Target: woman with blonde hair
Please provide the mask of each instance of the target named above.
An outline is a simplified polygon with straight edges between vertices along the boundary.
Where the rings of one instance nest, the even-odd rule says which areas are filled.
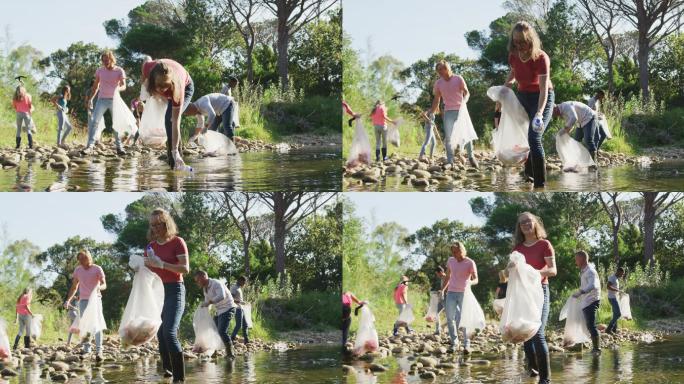
[[[144,253],[146,265],[161,278],[164,288],[163,308],[161,316],[162,323],[157,333],[160,354],[165,377],[173,377],[174,382],[184,382],[185,372],[183,350],[178,338],[178,330],[185,307],[185,289],[183,275],[190,272],[189,259],[187,246],[183,238],[179,237],[176,223],[167,210],[157,208],[153,211],[149,218],[148,240],[150,241]]]
[[[524,350],[526,355],[531,376],[539,376],[539,383],[545,384],[550,382],[550,364],[548,348],[544,333],[549,313],[549,293],[548,278],[556,276],[557,272],[555,260],[555,252],[553,246],[547,239],[547,234],[542,221],[539,217],[529,212],[523,212],[518,217],[514,237],[514,250],[523,254],[527,263],[539,271],[542,277],[541,283],[544,294],[544,300],[542,311],[541,326],[535,335],[529,340],[524,343]]]
[[[535,187],[544,187],[546,178],[545,156],[541,137],[551,120],[555,97],[550,70],[551,66],[549,56],[541,49],[541,42],[535,30],[529,23],[522,21],[514,25],[510,34],[508,46],[509,55],[508,62],[511,69],[507,78],[505,85],[511,88],[514,82],[518,82],[517,95],[530,120],[528,131],[528,141],[530,152],[525,164],[524,173],[527,181],[532,181]]]
[[[16,149],[19,149],[21,144],[21,133],[22,125],[24,126],[27,133],[28,143],[28,147],[32,149],[33,143],[32,133],[31,131],[34,125],[31,115],[34,109],[31,96],[22,85],[21,85],[16,88],[13,98],[12,104],[16,114],[16,124],[17,128],[16,135]]]
[[[467,251],[464,244],[460,241],[456,241],[450,246],[452,255],[447,261],[447,269],[442,288],[442,292],[446,292],[444,304],[448,329],[451,345],[450,350],[455,353],[458,348],[458,330],[460,327],[464,295],[468,285],[475,285],[479,282],[476,263],[472,259],[467,256]],[[470,346],[467,331],[464,327],[463,334],[463,350],[464,354],[470,354]]]
[[[143,86],[149,95],[160,97],[168,100],[165,118],[165,124],[167,139],[167,155],[170,166],[175,169],[184,170],[192,170],[184,162],[179,151],[181,128],[181,116],[190,104],[194,91],[194,83],[188,71],[179,63],[170,59],[163,59],[153,60],[149,58],[142,65],[142,78]]]
[[[62,146],[66,144],[65,140],[72,129],[72,125],[70,122],[68,115],[69,110],[68,103],[71,98],[71,89],[69,85],[64,85],[61,89],[59,95],[53,97],[52,100],[53,105],[57,108],[57,117],[58,121],[57,134],[57,145]]]
[[[24,335],[24,348],[30,348],[31,336],[31,322],[33,314],[30,308],[30,304],[32,299],[32,289],[27,287],[17,299],[15,308],[16,316],[15,321],[19,323],[18,333],[14,340],[13,351],[17,348],[22,335]]]

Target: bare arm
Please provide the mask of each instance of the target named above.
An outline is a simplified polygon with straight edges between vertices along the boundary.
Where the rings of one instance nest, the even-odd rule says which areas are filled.
[[[609,282],[607,285],[607,289],[610,291],[616,292],[620,292],[620,290],[615,288],[613,284]]]
[[[86,104],[86,108],[90,110],[95,96],[96,95],[99,88],[100,81],[99,76],[96,76],[95,80],[91,89],[91,91],[90,95],[87,99]]]
[[[472,287],[472,285],[476,285],[479,283],[479,279],[478,276],[477,271],[475,271],[471,274],[470,279],[470,283]]]
[[[119,92],[122,92],[126,90],[126,78],[124,77],[119,81],[119,85],[117,89],[118,89]]]
[[[78,289],[79,283],[78,278],[74,277],[71,288],[70,289],[67,295],[67,298],[65,302],[65,308],[67,307],[70,302],[71,302],[76,291]]]
[[[189,273],[190,269],[189,268],[189,260],[186,254],[178,256],[178,258],[181,263],[179,264],[173,264],[165,262],[162,262],[162,268],[176,273],[185,274]]]
[[[451,272],[449,268],[447,268],[446,275],[444,279],[443,280],[441,291],[443,295],[445,293],[448,286],[448,283],[450,279],[450,276]]]
[[[516,80],[515,77],[514,72],[511,70],[508,75],[506,81],[504,85],[510,88],[512,88],[512,87]]]
[[[99,281],[99,290],[101,291],[106,290],[107,286],[106,281],[104,274],[103,274],[102,278]]]
[[[544,258],[546,263],[546,266],[540,270],[540,274],[545,277],[553,277],[557,275],[557,272],[555,260],[555,253],[554,255],[547,257]]]

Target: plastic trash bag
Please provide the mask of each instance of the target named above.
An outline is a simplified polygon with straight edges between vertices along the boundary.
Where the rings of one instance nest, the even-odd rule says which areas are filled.
[[[251,304],[247,303],[243,303],[241,306],[244,315],[245,325],[248,329],[253,327],[252,318],[252,313],[251,315],[252,309]]]
[[[606,139],[612,139],[612,135],[609,128],[608,122],[605,116],[601,115],[597,120],[597,129],[602,129],[605,135],[606,135]]]
[[[161,323],[161,315],[164,298],[164,288],[160,277],[145,266],[143,257],[136,255],[130,257],[129,266],[136,271],[132,283],[132,288],[120,323],[119,334],[123,346],[138,346],[148,342],[154,338]]]
[[[438,311],[439,305],[439,292],[430,292],[430,300],[428,309],[427,313],[424,317],[426,321],[431,322],[435,322],[439,315]]]
[[[80,316],[79,314],[70,325],[68,331],[70,333],[75,334],[79,334],[80,332],[79,326],[80,320]]]
[[[222,340],[218,332],[217,327],[212,318],[207,307],[203,307],[199,306],[196,310],[193,317],[193,326],[195,334],[195,340],[192,351],[196,353],[202,353],[210,356],[217,350],[223,349],[225,348]]]
[[[453,126],[450,141],[451,146],[454,150],[459,146],[462,150],[467,143],[479,139],[474,129],[473,124],[468,111],[467,104],[468,99],[466,97],[461,105],[457,119]]]
[[[561,321],[565,319],[565,324],[563,342],[563,346],[567,348],[579,343],[583,343],[591,341],[591,337],[589,331],[586,326],[586,322],[582,310],[580,298],[575,298],[570,296],[561,310],[559,318]]]
[[[524,256],[515,250],[509,257],[509,278],[507,292],[499,325],[499,329],[505,342],[521,343],[530,339],[536,334],[541,324],[541,317],[544,300],[540,272],[525,262]]]
[[[133,135],[138,131],[138,128],[136,118],[121,97],[119,92],[115,92],[113,100],[112,117],[112,127],[114,131],[118,133],[120,138],[122,138]]]
[[[399,126],[403,124],[403,119],[397,119],[393,125],[392,123],[388,129],[387,136],[387,140],[388,140],[390,144],[394,145],[395,147],[399,147],[400,145],[400,139]]]
[[[497,299],[493,300],[492,305],[494,309],[498,316],[501,316],[503,312],[505,302],[505,298],[503,299]]]
[[[99,287],[99,283],[93,290],[88,300],[87,306],[81,315],[80,319],[78,322],[78,326],[81,336],[86,336],[87,334],[94,335],[98,332],[107,329],[105,320],[103,316],[102,301],[98,291]]]
[[[168,101],[159,97],[149,97],[145,104],[145,108],[142,114],[140,122],[140,135],[139,137],[144,145],[153,146],[165,146],[167,138],[165,127],[165,117]]]
[[[580,169],[595,165],[588,150],[579,142],[570,137],[562,128],[556,135],[556,149],[563,165],[563,171],[568,172],[576,172]]]
[[[205,155],[214,157],[219,156],[223,156],[237,154],[237,149],[233,142],[226,136],[216,131],[209,130],[206,132],[199,135],[197,140],[199,145],[203,147]]]
[[[0,360],[11,359],[11,351],[9,339],[7,333],[7,325],[4,319],[0,318]]]
[[[404,324],[408,325],[414,321],[415,319],[413,312],[413,306],[410,304],[405,304],[396,321],[396,322],[400,324]]]
[[[464,293],[462,308],[459,328],[464,328],[469,336],[473,334],[476,329],[484,329],[486,322],[484,313],[479,303],[473,293],[469,282]]]
[[[371,148],[370,141],[362,123],[361,119],[356,119],[356,124],[354,136],[350,149],[346,166],[353,167],[363,164],[370,164],[371,160]]]
[[[379,344],[377,332],[374,325],[375,319],[370,309],[368,303],[361,307],[360,313],[359,326],[356,337],[353,352],[357,356],[362,355],[368,352],[373,352],[379,349]]]
[[[34,314],[31,318],[30,335],[36,340],[38,340],[42,334],[42,329],[43,315],[39,314]]]
[[[628,320],[632,320],[632,316],[630,302],[629,294],[623,293],[621,293],[618,302],[622,318]]]
[[[527,114],[514,93],[510,88],[503,86],[495,86],[488,89],[487,94],[492,100],[501,104],[501,115],[498,128],[492,133],[492,144],[495,153],[499,160],[505,165],[514,165],[522,163],[526,160],[529,153],[528,135],[529,119]]]

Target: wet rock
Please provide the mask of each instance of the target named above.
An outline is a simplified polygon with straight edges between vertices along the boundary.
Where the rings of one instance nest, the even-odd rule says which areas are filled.
[[[425,187],[430,185],[430,184],[429,180],[425,179],[417,178],[419,179],[414,179],[411,181],[414,186],[421,187]]]
[[[0,372],[0,376],[5,377],[13,377],[18,375],[18,373],[12,369],[11,368],[5,367]]]
[[[57,374],[51,375],[51,380],[57,382],[66,382],[68,379],[69,381],[69,376],[65,373],[59,373]]]
[[[342,368],[343,372],[346,374],[351,374],[355,372],[355,368],[353,366],[345,365],[343,363]]]
[[[418,169],[414,169],[411,173],[417,177],[415,178],[422,179],[429,179],[431,176],[430,172]]]
[[[438,363],[439,362],[435,359],[430,357],[421,356],[417,358],[417,362],[422,364],[425,367],[436,367]]]
[[[62,192],[66,191],[66,185],[62,183],[55,182],[48,186],[45,191],[48,192]]]
[[[388,368],[380,364],[374,363],[372,364],[370,364],[369,367],[370,371],[375,372],[384,372],[388,370]]]
[[[54,368],[54,370],[60,372],[64,372],[68,371],[70,367],[67,363],[60,361],[54,361],[50,363],[49,364],[50,367]]]
[[[437,378],[437,374],[434,372],[430,371],[427,371],[423,372],[418,376],[422,379],[431,379],[433,380]]]

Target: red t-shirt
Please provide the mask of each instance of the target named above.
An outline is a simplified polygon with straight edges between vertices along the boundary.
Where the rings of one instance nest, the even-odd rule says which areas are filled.
[[[524,255],[527,263],[536,269],[539,270],[543,269],[546,265],[545,257],[549,257],[554,255],[554,251],[550,242],[545,239],[541,239],[531,246],[527,246],[522,243],[516,246],[514,250],[519,252]],[[542,284],[548,284],[548,278],[544,275],[542,278]]]
[[[514,76],[518,84],[518,90],[526,92],[539,92],[539,75],[549,74],[550,70],[550,59],[548,55],[542,51],[539,57],[535,60],[531,59],[525,62],[522,61],[517,54],[509,54],[508,60],[509,64],[513,71]],[[549,85],[549,90],[553,88],[549,77],[548,81]]]
[[[163,261],[170,264],[180,264],[179,257],[183,255],[188,256],[188,250],[185,241],[180,237],[177,236],[163,244],[159,244],[156,240],[147,245],[151,246],[156,256],[158,256]],[[182,274],[163,269],[155,268],[149,268],[154,272],[159,275],[163,283],[183,282],[183,278]],[[145,250],[145,257],[147,257],[147,250]]]
[[[394,294],[394,300],[396,304],[406,304],[406,301],[405,301],[403,296],[407,289],[407,285],[403,284],[399,284],[395,289]]]
[[[181,64],[173,60],[169,59],[160,59],[158,60],[154,60],[143,64],[143,74],[145,78],[149,78],[149,75],[153,68],[159,63],[164,63],[168,65],[172,71],[180,74],[180,77],[186,87],[190,82],[190,75]],[[168,100],[172,100],[173,96],[171,89],[169,89],[163,94]],[[174,100],[173,106],[180,106],[180,103],[176,103]],[[184,91],[181,89],[181,95],[184,95]]]

